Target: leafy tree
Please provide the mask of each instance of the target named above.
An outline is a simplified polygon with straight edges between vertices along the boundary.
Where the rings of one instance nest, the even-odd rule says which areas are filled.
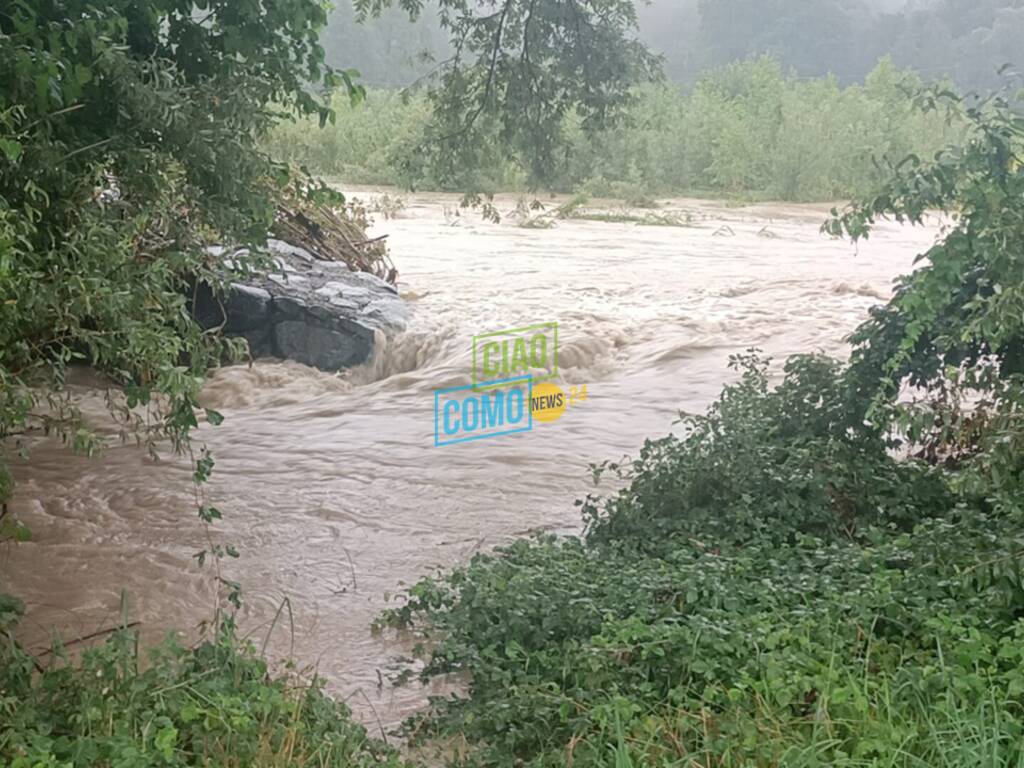
[[[942,391],[961,368],[965,383],[988,390],[998,381],[1024,372],[1021,344],[1024,338],[1024,278],[1016,245],[1024,240],[1024,174],[1021,167],[1021,150],[1024,145],[1024,118],[1000,95],[974,105],[948,91],[929,89],[918,98],[924,110],[941,110],[969,127],[968,140],[961,146],[948,147],[929,162],[912,155],[892,169],[891,180],[873,195],[834,215],[824,228],[832,234],[847,234],[856,239],[869,237],[874,224],[885,217],[920,225],[929,214],[939,212],[949,217],[949,230],[943,239],[919,258],[923,266],[900,280],[894,300],[877,311],[855,336],[854,366],[879,378],[884,395],[894,397],[902,380],[932,392]]]
[[[869,422],[896,425],[904,438],[930,460],[971,467],[962,482],[1004,509],[1018,508],[1024,483],[1024,433],[1020,419],[1024,401],[1024,270],[1020,254],[1024,246],[1024,116],[1001,94],[979,102],[932,88],[918,96],[924,109],[940,110],[971,127],[965,144],[948,148],[926,163],[913,155],[892,169],[891,180],[874,195],[833,216],[824,228],[831,233],[866,238],[877,220],[887,218],[919,224],[934,211],[947,216],[949,224],[942,240],[919,257],[920,268],[899,280],[894,298],[856,331],[849,375],[851,391]],[[901,397],[909,386],[915,398],[910,402]]]
[[[258,4],[211,0],[195,3],[182,0],[44,0],[34,3],[0,1],[0,439],[37,427],[58,432],[79,450],[92,451],[98,444],[67,396],[64,383],[69,364],[86,363],[104,372],[125,391],[113,410],[147,439],[169,435],[179,448],[196,422],[197,393],[206,368],[237,348],[200,329],[190,316],[187,295],[196,279],[219,285],[232,275],[223,263],[202,248],[209,238],[258,246],[265,238],[278,190],[288,182],[287,168],[274,163],[258,146],[270,125],[284,113],[330,115],[311,87],[333,87],[346,79],[323,65],[324,53],[316,37],[327,16],[318,0],[271,0]]]
[[[451,35],[452,56],[440,65],[428,92],[434,107],[434,122],[420,151],[411,161],[414,178],[428,171],[443,182],[465,177],[465,169],[479,167],[492,158],[514,158],[526,168],[533,184],[549,180],[558,163],[557,151],[563,144],[563,127],[566,114],[577,113],[585,130],[593,132],[615,121],[634,98],[631,89],[637,83],[657,76],[658,62],[635,37],[637,21],[633,0],[440,0],[440,26]],[[355,6],[361,15],[378,14],[394,4],[394,0],[355,0]],[[397,0],[397,5],[415,16],[422,12],[423,0]]]

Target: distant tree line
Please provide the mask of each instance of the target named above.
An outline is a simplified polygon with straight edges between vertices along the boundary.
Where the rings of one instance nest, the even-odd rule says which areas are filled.
[[[328,25],[321,33],[321,43],[325,48],[327,60],[337,66],[357,68],[366,84],[374,86],[406,86],[435,69],[438,61],[448,52],[448,35],[442,29],[436,14],[430,8],[415,22],[410,21],[409,14],[398,8],[388,9],[382,12],[379,17],[367,19],[364,24],[357,24],[352,0],[339,0],[331,13]]]
[[[267,144],[270,154],[351,183],[389,184],[420,189],[524,190],[538,188],[620,199],[638,205],[656,195],[691,194],[798,201],[831,200],[869,193],[886,176],[886,162],[898,162],[911,153],[928,158],[959,135],[960,126],[946,123],[942,114],[917,110],[906,93],[922,86],[919,76],[898,69],[885,58],[860,83],[843,86],[833,77],[807,79],[787,76],[778,62],[767,55],[708,71],[686,94],[671,84],[651,84],[637,88],[625,122],[588,134],[577,116],[568,114],[559,129],[560,151],[554,155],[545,181],[533,185],[527,168],[507,158],[496,149],[503,142],[494,130],[482,142],[486,149],[455,176],[440,177],[427,166],[411,162],[429,140],[432,110],[427,98],[418,93],[404,99],[397,89],[369,89],[366,100],[354,107],[338,99],[335,123],[317,131],[313,121],[288,122],[276,127]]]
[[[798,75],[812,77],[832,73],[842,82],[861,81],[882,56],[890,55],[898,66],[916,70],[927,80],[950,78],[964,88],[987,89],[999,86],[998,68],[1019,58],[1024,32],[1024,5],[1018,0],[921,0],[896,9],[865,0],[699,0],[677,4],[652,6],[644,20],[654,46],[665,52],[668,72],[674,79],[693,80],[708,66],[722,65],[754,53],[770,53]],[[686,52],[661,43],[679,39],[684,27],[695,27],[692,53],[685,59]]]

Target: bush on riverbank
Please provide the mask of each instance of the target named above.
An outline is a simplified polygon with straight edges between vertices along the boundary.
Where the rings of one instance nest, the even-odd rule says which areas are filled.
[[[469,764],[505,765],[514,757],[535,765],[689,765],[714,766],[783,765],[1020,766],[1024,733],[1021,604],[1013,563],[1020,553],[1020,519],[1011,524],[975,512],[960,518],[924,522],[908,535],[873,529],[862,544],[802,536],[784,546],[758,539],[740,547],[713,536],[665,541],[658,556],[639,555],[629,541],[607,546],[549,539],[510,546],[497,557],[481,556],[446,581],[420,584],[413,607],[442,637],[427,672],[467,671],[474,681],[468,699],[436,702],[431,725],[420,732],[460,733],[478,748]],[[978,568],[988,559],[998,566]]]
[[[103,645],[84,651],[78,663],[54,655],[42,670],[3,630],[3,619],[11,620],[16,612],[0,608],[0,764],[14,768],[66,768],[170,766],[268,767],[273,766],[336,768],[402,765],[395,752],[371,738],[351,718],[347,706],[323,694],[320,681],[307,682],[292,676],[271,676],[264,660],[227,627],[215,638],[188,650],[171,639],[152,651],[152,659],[142,658],[133,631],[117,631]]]
[[[809,80],[786,76],[779,65],[770,59],[754,59],[708,73],[688,95],[669,85],[640,88],[637,103],[630,108],[628,123],[589,136],[581,130],[578,119],[566,118],[564,131],[569,147],[554,176],[556,192],[582,191],[593,196],[623,198],[686,193],[756,197],[798,201],[846,198],[866,193],[881,181],[885,172],[874,165],[873,158],[899,160],[911,153],[930,158],[954,133],[939,116],[915,111],[904,89],[921,85],[917,76],[900,72],[884,59],[862,84],[843,88],[832,78]],[[307,165],[317,172],[336,175],[349,183],[408,185],[430,189],[442,187],[417,161],[417,149],[425,140],[431,112],[425,98],[415,94],[406,99],[396,92],[373,91],[364,103],[353,106],[337,103],[337,123],[322,130],[307,122],[280,124],[268,144],[271,154]],[[493,154],[477,168],[466,168],[457,189],[523,190],[527,175]]]

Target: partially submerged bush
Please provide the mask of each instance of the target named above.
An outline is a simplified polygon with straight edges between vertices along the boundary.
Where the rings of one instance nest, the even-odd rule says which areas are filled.
[[[907,531],[925,516],[942,513],[952,502],[939,471],[921,461],[895,459],[883,434],[860,425],[839,363],[823,356],[794,356],[785,364],[783,381],[776,389],[769,389],[768,362],[753,354],[734,356],[729,364],[743,373],[737,383],[727,386],[705,415],[683,416],[684,435],[646,441],[636,461],[613,468],[631,481],[627,489],[602,505],[592,498],[583,505],[592,540],[631,540],[648,548],[657,548],[667,535],[682,533],[740,542],[767,539],[786,544],[805,534],[831,539],[859,537],[867,526],[880,526]]]
[[[586,539],[546,537],[475,557],[468,566],[412,587],[408,604],[385,615],[385,623],[419,628],[425,638],[423,678],[456,672],[470,675],[469,697],[437,700],[418,734],[463,735],[477,748],[468,754],[469,764],[606,765],[677,765],[728,766],[773,765],[975,765],[983,753],[998,767],[1023,761],[1024,597],[1022,516],[970,506],[948,487],[942,470],[925,462],[891,456],[885,435],[858,422],[839,363],[817,355],[790,358],[779,386],[770,388],[766,361],[747,353],[732,360],[743,374],[703,416],[687,417],[685,435],[647,442],[639,458],[624,470],[631,483],[601,507],[592,498],[584,504],[590,527]]]

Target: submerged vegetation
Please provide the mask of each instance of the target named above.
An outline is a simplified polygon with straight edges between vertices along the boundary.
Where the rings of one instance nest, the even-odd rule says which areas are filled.
[[[708,73],[686,94],[673,85],[647,85],[638,90],[624,123],[591,133],[582,131],[578,120],[567,114],[561,125],[564,144],[547,181],[551,190],[636,201],[656,195],[689,193],[799,201],[830,200],[865,195],[886,177],[885,161],[898,162],[910,154],[928,158],[958,136],[961,126],[947,124],[942,115],[915,109],[910,95],[922,86],[919,78],[883,60],[861,85],[842,86],[832,78],[808,80],[788,76],[776,61],[759,57]],[[273,131],[268,147],[272,153],[351,183],[372,183],[438,189],[527,189],[530,174],[498,153],[482,154],[478,163],[465,167],[461,174],[443,179],[406,160],[428,139],[431,110],[425,96],[373,90],[365,101],[353,106],[337,103],[337,123],[319,132],[306,123],[282,123]]]

